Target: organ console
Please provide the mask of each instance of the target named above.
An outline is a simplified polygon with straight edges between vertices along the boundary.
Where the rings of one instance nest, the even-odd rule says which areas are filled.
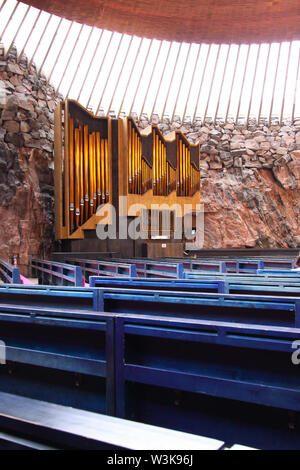
[[[127,196],[127,209],[123,210],[118,207],[119,215],[133,216],[131,207],[142,203],[148,212],[153,204],[163,204],[176,205],[180,210],[175,217],[183,217],[187,203],[193,212],[200,201],[200,145],[191,145],[182,133],[177,131],[163,136],[158,126],[150,126],[141,132],[131,117],[115,120],[116,125],[112,126],[112,119],[105,117],[97,117],[73,100],[67,100],[63,103],[60,103],[55,111],[55,216],[56,238],[61,239],[67,238],[74,239],[84,238],[84,231],[94,229],[101,220],[96,209],[112,202],[118,206],[119,196]],[[114,177],[114,186],[111,185]]]

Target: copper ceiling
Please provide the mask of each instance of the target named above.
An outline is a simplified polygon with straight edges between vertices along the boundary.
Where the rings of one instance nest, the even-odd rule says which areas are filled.
[[[180,2],[176,0],[138,0],[134,1],[122,0],[22,0],[27,4],[74,21],[114,31],[145,37],[183,42],[234,43],[274,42],[300,39],[300,4],[298,0],[184,0]]]

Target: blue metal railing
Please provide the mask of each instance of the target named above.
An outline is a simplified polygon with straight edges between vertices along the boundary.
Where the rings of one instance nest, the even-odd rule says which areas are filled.
[[[33,259],[31,262],[32,276],[38,278],[40,284],[49,285],[72,286],[80,287],[83,286],[83,280],[82,271],[80,267],[74,265],[44,260],[40,260]]]
[[[113,262],[106,260],[91,260],[68,258],[70,259],[66,259],[66,262],[71,262],[80,267],[87,282],[90,276],[96,275],[100,276],[125,277],[136,277],[137,273],[135,265],[129,263],[121,262]]]
[[[16,267],[9,263],[2,260],[0,260],[0,279],[5,283],[21,284],[20,270]]]

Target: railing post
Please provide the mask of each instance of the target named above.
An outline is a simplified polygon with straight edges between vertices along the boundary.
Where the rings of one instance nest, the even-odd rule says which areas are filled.
[[[129,268],[130,271],[129,272],[130,277],[137,277],[137,273],[136,266],[135,264],[131,264]]]
[[[20,272],[19,268],[13,268],[12,273],[12,283],[15,284],[21,284]]]
[[[177,279],[184,279],[184,268],[182,263],[178,263],[177,266]]]
[[[264,267],[264,261],[260,260],[258,262],[258,269],[262,269],[263,271]]]
[[[104,310],[104,294],[103,289],[99,288],[94,288],[93,292],[93,310],[98,312]]]
[[[239,273],[239,261],[237,259],[236,263],[236,265],[235,272],[238,273]]]
[[[83,287],[83,278],[82,271],[81,267],[77,266],[76,266],[74,275],[75,279],[75,286],[78,287]]]
[[[220,271],[221,273],[225,273],[227,272],[226,263],[227,262],[222,261],[220,264]]]
[[[225,293],[225,283],[222,279],[221,281],[217,281],[218,287],[218,293]]]

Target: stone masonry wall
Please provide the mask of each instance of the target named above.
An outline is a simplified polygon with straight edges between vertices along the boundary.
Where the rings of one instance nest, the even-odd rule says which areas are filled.
[[[23,274],[27,275],[28,257],[46,256],[52,251],[54,240],[54,183],[53,174],[54,110],[59,99],[53,87],[47,84],[45,78],[38,75],[34,64],[29,68],[25,56],[18,64],[16,58],[16,49],[11,50],[9,57],[5,58],[3,48],[0,44],[0,219],[1,223],[0,232],[0,258],[9,261],[16,255]]]
[[[248,126],[231,123],[221,123],[217,124],[197,122],[193,125],[176,121],[171,124],[167,121],[160,122],[155,114],[151,123],[158,125],[164,135],[174,130],[181,130],[191,143],[201,142],[201,200],[204,204],[205,216],[205,227],[204,248],[235,248],[256,247],[269,248],[286,247],[295,248],[300,246],[300,120],[282,125],[274,123],[270,126],[250,121]],[[149,121],[145,118],[137,122],[141,130],[149,125]]]

